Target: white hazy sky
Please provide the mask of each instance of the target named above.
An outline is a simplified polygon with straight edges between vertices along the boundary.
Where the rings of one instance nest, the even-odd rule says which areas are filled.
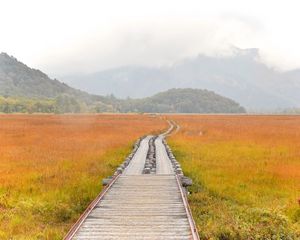
[[[211,55],[221,55],[228,54],[229,46],[233,45],[242,48],[258,47],[263,60],[270,65],[284,69],[289,69],[300,67],[300,1],[294,0],[225,0],[122,0],[71,0],[0,0],[0,51],[13,55],[31,67],[38,68],[53,76],[59,76],[82,72],[91,72],[128,64],[149,65],[147,66],[169,64],[186,57],[195,56],[200,53]]]

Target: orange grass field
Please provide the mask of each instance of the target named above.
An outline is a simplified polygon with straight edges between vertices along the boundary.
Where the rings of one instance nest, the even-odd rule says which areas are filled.
[[[189,199],[195,221],[202,239],[300,239],[300,122],[300,116],[251,116],[193,115],[166,115],[167,118],[175,120],[182,128],[167,140],[181,164],[185,174],[193,178],[194,184],[190,189]],[[101,189],[101,179],[110,175],[131,150],[131,144],[139,137],[148,133],[160,131],[167,128],[166,122],[161,118],[141,115],[0,115],[0,239],[61,239],[75,220]]]
[[[84,210],[88,204],[100,191],[102,178],[110,176],[131,150],[132,145],[140,136],[165,129],[169,126],[165,121],[157,117],[138,115],[0,115],[0,239],[61,239],[72,224]]]
[[[176,157],[181,162],[184,173],[192,178],[195,184],[189,189],[192,193],[189,197],[192,210],[199,232],[201,239],[300,239],[300,116],[265,116],[187,115],[175,116],[171,115],[167,117],[176,121],[181,127],[180,131],[167,140],[174,151]]]

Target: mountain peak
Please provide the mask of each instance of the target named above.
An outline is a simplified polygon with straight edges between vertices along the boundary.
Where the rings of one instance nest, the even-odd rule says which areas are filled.
[[[11,56],[4,52],[1,52],[0,55],[1,58],[9,58],[12,59],[10,58],[16,59],[12,56]]]
[[[243,49],[233,46],[231,46],[230,50],[231,50],[234,56],[244,56],[254,58],[259,56],[259,49],[257,48],[249,48]]]
[[[15,57],[11,56],[4,52],[1,52],[0,55],[0,61],[3,62],[11,63],[12,62],[18,62],[18,61]]]
[[[7,53],[3,52],[2,53],[1,51],[0,56],[6,57],[10,57],[9,56]]]

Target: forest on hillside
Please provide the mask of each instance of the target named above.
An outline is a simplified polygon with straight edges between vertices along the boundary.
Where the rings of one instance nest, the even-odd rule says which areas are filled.
[[[8,97],[0,96],[0,112],[5,113],[90,113],[112,112],[121,113],[204,113],[244,113],[247,111],[237,103],[230,99],[221,96],[207,90],[183,89],[170,89],[172,90],[157,94],[151,97],[142,99],[132,99],[128,98],[124,100],[115,98],[114,96],[103,97],[100,99],[89,100],[67,94],[62,94],[54,98],[37,98],[15,97]]]

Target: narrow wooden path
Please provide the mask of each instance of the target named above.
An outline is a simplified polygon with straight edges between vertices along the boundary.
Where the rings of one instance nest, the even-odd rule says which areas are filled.
[[[159,174],[174,174],[174,170],[172,166],[171,162],[169,158],[164,145],[162,141],[164,137],[163,136],[159,136],[155,141],[156,153],[156,173]]]
[[[147,174],[143,174],[143,167],[146,161],[149,142],[152,136],[148,136],[142,140],[130,163],[126,167],[122,173],[116,175],[105,189],[92,204],[73,227],[65,238],[66,240],[73,239],[97,239],[101,240],[116,239],[140,239],[167,240],[172,239],[176,240],[195,239],[199,239],[188,205],[183,187],[181,186],[180,177],[176,174],[163,142],[164,134],[162,134],[153,142],[155,151],[156,165],[156,169],[155,173]],[[174,126],[172,123],[170,129],[165,133],[169,134]]]
[[[149,146],[148,146],[151,136],[148,136],[142,140],[139,147],[137,151],[134,155],[128,166],[127,166],[123,172],[124,175],[138,175],[142,174],[144,166],[145,159],[146,159]]]

